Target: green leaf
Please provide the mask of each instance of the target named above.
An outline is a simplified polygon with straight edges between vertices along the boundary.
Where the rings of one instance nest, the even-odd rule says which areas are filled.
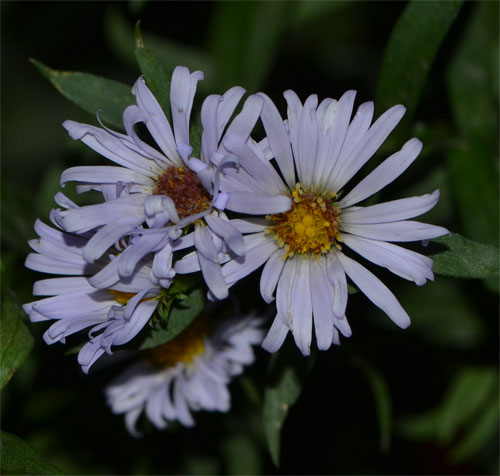
[[[0,452],[1,456],[0,465],[3,474],[49,475],[58,474],[64,474],[60,469],[44,460],[37,450],[28,443],[20,438],[10,433],[4,431],[0,431]]]
[[[458,280],[442,278],[425,285],[426,298],[422,300],[422,289],[418,287],[407,287],[401,297],[404,307],[412,318],[412,323],[408,332],[417,334],[418,338],[439,348],[470,349],[481,345],[487,331],[484,320],[467,294],[463,292],[462,285]]]
[[[188,67],[191,71],[202,70],[205,75],[205,79],[199,83],[199,90],[211,91],[214,89],[215,67],[212,60],[203,51],[188,45],[179,43],[161,36],[143,31],[142,35],[144,42],[162,66],[166,72],[173,71],[176,66],[180,65]],[[118,8],[110,8],[105,17],[105,32],[110,47],[118,58],[134,68],[137,64],[134,52],[134,29]]]
[[[440,1],[414,1],[406,6],[392,31],[383,56],[377,87],[376,98],[376,105],[379,111],[383,111],[396,104],[402,104],[407,108],[406,121],[411,121],[428,74],[442,42],[461,8],[463,2],[454,0],[444,2]]]
[[[295,28],[299,28],[306,25],[315,20],[323,17],[350,4],[351,2],[347,0],[325,1],[320,1],[300,0],[294,2],[294,13],[292,17],[292,26]]]
[[[33,338],[23,319],[24,314],[20,307],[7,296],[4,296],[2,303],[2,318],[0,321],[0,354],[1,358],[0,367],[0,389],[4,388],[8,381],[25,360],[29,354],[33,345]]]
[[[478,2],[474,7],[468,26],[451,63],[447,76],[447,82],[451,107],[458,127],[463,138],[456,149],[447,157],[451,173],[452,181],[462,220],[462,224],[467,236],[476,241],[494,245],[498,243],[499,235],[498,170],[498,105],[495,91],[499,87],[492,74],[490,54],[498,43],[498,2]]]
[[[184,329],[188,327],[191,323],[201,312],[204,308],[205,302],[205,291],[201,288],[194,288],[188,293],[184,299],[175,301],[172,305],[165,325],[162,325],[157,328],[150,328],[149,333],[142,342],[138,348],[142,350],[152,348],[167,343],[179,335]]]
[[[404,436],[411,439],[438,442],[448,447],[456,441],[459,434],[458,445],[451,449],[446,457],[456,465],[483,448],[484,444],[489,438],[494,436],[498,423],[498,391],[499,379],[497,369],[480,367],[461,368],[449,386],[445,396],[438,406],[425,413],[407,418],[398,424],[398,432]]]
[[[497,278],[499,275],[499,248],[471,241],[456,233],[451,234],[438,238],[434,239],[429,246],[429,253],[434,261],[434,273],[449,276],[465,278]]]
[[[459,464],[471,456],[484,448],[486,443],[492,439],[494,442],[495,435],[498,435],[499,415],[498,395],[496,393],[484,407],[480,415],[475,419],[458,444],[449,455],[449,460],[454,464]]]
[[[456,375],[450,386],[443,402],[437,436],[441,442],[450,442],[459,429],[479,411],[483,407],[495,388],[498,386],[498,375],[495,369],[473,367],[464,369],[460,373]]]
[[[354,365],[361,370],[367,379],[371,387],[373,393],[380,433],[380,450],[383,452],[388,452],[390,448],[391,435],[392,429],[392,409],[390,392],[386,382],[382,374],[370,364],[359,357],[355,357]]]
[[[140,21],[137,21],[135,29],[135,55],[141,71],[145,78],[147,85],[159,103],[169,120],[171,119],[170,104],[170,78],[165,72],[162,66],[150,49],[145,46],[140,29]]]
[[[224,440],[222,444],[222,449],[225,462],[225,473],[232,475],[243,475],[262,474],[261,461],[259,452],[254,440],[250,434],[241,433],[237,434],[233,433],[230,438]]]
[[[280,38],[285,28],[288,13],[291,6],[289,2],[271,2],[260,1],[256,2],[216,2],[209,30],[209,47],[215,59],[219,76],[216,83],[223,89],[237,85],[247,88],[251,92],[256,92],[261,86],[269,73],[278,50]]]
[[[95,116],[99,110],[103,121],[114,127],[123,129],[122,115],[125,108],[129,105],[135,103],[130,87],[116,81],[86,73],[78,72],[57,71],[49,67],[34,59],[30,59],[40,73],[48,79],[62,95],[88,112]]]
[[[296,402],[300,394],[306,376],[313,363],[313,357],[304,358],[294,346],[285,345],[280,351],[272,356],[269,364],[268,375],[264,396],[263,415],[264,428],[268,447],[274,464],[279,467],[280,457],[281,430],[291,406]]]

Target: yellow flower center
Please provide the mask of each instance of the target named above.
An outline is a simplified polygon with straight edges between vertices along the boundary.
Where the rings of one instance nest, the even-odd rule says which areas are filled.
[[[297,184],[295,189],[292,193],[292,209],[286,212],[266,217],[274,223],[268,230],[281,247],[286,247],[287,252],[285,257],[292,256],[296,253],[317,255],[328,252],[332,245],[338,246],[336,242],[339,238],[340,209],[332,203],[336,195],[326,192],[316,193],[313,187],[305,189],[301,184]]]
[[[173,201],[180,219],[199,213],[210,207],[211,203],[211,199],[210,195],[203,186],[198,178],[192,171],[185,167],[175,167],[171,166],[157,179],[157,184],[152,195],[165,195],[171,198]]]
[[[196,356],[204,352],[205,348],[204,341],[209,332],[208,320],[202,316],[197,318],[192,324],[179,335],[172,340],[160,346],[147,350],[148,360],[152,363],[161,367],[170,367],[175,366],[178,362],[182,362],[188,364],[192,362]]]

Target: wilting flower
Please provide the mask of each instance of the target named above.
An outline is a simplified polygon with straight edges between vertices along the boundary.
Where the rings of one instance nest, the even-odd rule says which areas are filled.
[[[347,299],[347,275],[368,298],[402,328],[409,326],[409,317],[390,290],[373,274],[346,253],[348,248],[370,261],[420,285],[433,278],[432,259],[390,243],[426,240],[449,233],[445,228],[407,220],[430,210],[438,202],[439,192],[365,207],[354,206],[379,191],[403,173],[421,151],[421,142],[414,138],[408,141],[401,150],[385,160],[347,193],[343,193],[345,186],[374,154],[403,116],[405,108],[399,104],[388,110],[370,126],[373,114],[373,102],[362,104],[351,122],[355,91],[348,91],[338,100],[326,99],[319,104],[316,95],[310,96],[303,106],[294,92],[286,91],[284,95],[288,105],[287,121],[283,121],[276,107],[266,95],[258,94],[264,101],[261,119],[268,137],[257,145],[247,134],[227,135],[223,142],[226,149],[240,158],[240,169],[253,179],[247,182],[247,204],[232,209],[247,214],[260,214],[258,205],[252,212],[252,203],[256,203],[263,192],[279,197],[287,197],[291,204],[286,212],[266,215],[265,219],[237,219],[230,222],[245,234],[246,255],[227,262],[222,269],[226,281],[230,286],[265,263],[260,283],[261,293],[266,302],[272,302],[276,290],[277,315],[262,346],[272,352],[279,348],[290,330],[303,354],[309,355],[314,325],[318,349],[328,349],[333,342],[338,343],[338,331],[348,337],[351,333],[345,314]],[[221,187],[224,192],[226,184],[221,182]]]
[[[222,168],[237,165],[237,159],[225,156],[218,146],[225,128],[244,92],[242,88],[232,88],[223,96],[204,104],[202,118],[205,128],[202,147],[204,155],[210,154],[217,164],[191,157],[192,151],[189,134],[190,117],[197,81],[203,78],[201,71],[190,74],[186,67],[177,67],[172,76],[170,99],[173,122],[173,131],[163,111],[141,76],[132,88],[138,104],[127,107],[123,115],[126,135],[103,128],[67,121],[63,124],[73,139],[78,139],[120,166],[83,166],[70,168],[62,174],[61,182],[76,181],[81,192],[92,188],[103,192],[107,202],[59,212],[58,220],[67,231],[75,233],[96,229],[96,233],[84,248],[83,258],[93,264],[112,244],[126,236],[135,235],[133,242],[118,258],[113,276],[105,272],[89,281],[96,287],[107,287],[117,275],[122,278],[131,276],[137,263],[149,253],[154,253],[153,272],[165,288],[172,275],[171,261],[173,251],[193,246],[197,249],[197,266],[202,272],[212,295],[220,300],[227,296],[227,288],[220,270],[221,255],[240,256],[244,251],[242,234],[230,224],[223,211],[228,200],[228,194],[219,193],[218,178]],[[160,149],[156,150],[141,139],[134,128],[138,123],[143,123]],[[183,228],[194,223],[194,233],[183,237]]]
[[[91,265],[83,259],[83,253],[91,235],[76,236],[53,228],[37,220],[34,227],[40,238],[29,242],[35,253],[30,253],[26,260],[26,266],[34,270],[62,276],[38,281],[34,285],[33,295],[50,297],[23,305],[32,322],[56,320],[44,334],[44,339],[47,344],[58,342],[64,343],[67,336],[89,328],[89,340],[79,352],[78,360],[86,374],[91,366],[104,352],[111,353],[112,347],[125,344],[134,338],[148,322],[157,307],[159,298],[164,292],[152,274],[152,266],[150,262],[140,261],[130,279],[117,282],[110,289],[96,289],[89,284],[87,277],[98,272],[108,264],[115,255],[104,257]],[[68,203],[67,199],[63,202],[62,195],[58,195],[59,204]]]
[[[131,434],[137,436],[136,423],[143,410],[148,418],[159,430],[165,428],[168,422],[178,421],[185,426],[193,426],[194,422],[191,412],[201,410],[227,412],[230,407],[230,395],[228,387],[233,377],[242,373],[244,367],[254,362],[254,355],[252,346],[260,344],[263,338],[263,332],[259,327],[261,320],[253,317],[235,318],[221,322],[213,320],[213,330],[204,316],[198,318],[185,331],[168,343],[144,352],[142,360],[134,364],[106,388],[107,400],[115,414],[125,414],[126,427]]]

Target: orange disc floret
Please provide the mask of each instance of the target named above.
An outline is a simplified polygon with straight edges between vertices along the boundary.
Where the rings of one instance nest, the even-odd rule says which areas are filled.
[[[292,209],[284,213],[271,215],[266,217],[274,223],[267,232],[272,234],[280,246],[285,246],[287,251],[286,256],[291,256],[297,253],[318,255],[322,253],[326,253],[339,238],[338,231],[340,220],[340,209],[333,204],[334,194],[322,193],[315,193],[313,187],[309,190],[303,188],[302,184],[297,184],[296,188],[292,193]]]
[[[147,350],[148,360],[153,364],[163,368],[175,366],[179,362],[187,364],[193,361],[196,356],[202,353],[205,349],[204,341],[209,333],[210,329],[207,319],[203,316],[197,318],[190,326],[179,335],[172,340],[160,346]]]

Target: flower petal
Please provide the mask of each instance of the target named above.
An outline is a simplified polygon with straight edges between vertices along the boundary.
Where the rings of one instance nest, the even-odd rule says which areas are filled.
[[[427,279],[433,280],[433,276],[432,269],[433,263],[430,258],[392,244],[379,241],[374,241],[347,234],[341,234],[342,240],[348,247],[368,260],[380,266],[385,267],[395,274],[405,279],[413,281],[419,286],[425,284]]]
[[[268,96],[262,93],[257,94],[264,99],[264,103],[262,111],[261,117],[267,136],[268,144],[283,176],[290,189],[294,189],[296,183],[293,157],[288,132],[285,127],[283,120],[274,104]]]
[[[310,268],[310,286],[315,332],[318,349],[323,350],[327,350],[331,345],[333,338],[333,323],[334,319],[333,308],[333,298],[332,287],[329,283],[326,272],[323,268],[323,260],[317,261],[311,260],[309,264]]]
[[[282,249],[277,249],[269,258],[264,267],[261,275],[260,286],[261,295],[266,303],[271,303],[274,299],[273,295],[285,263],[283,257],[286,252]]]
[[[401,150],[392,155],[383,162],[353,188],[338,204],[342,208],[349,207],[369,197],[382,189],[393,181],[405,171],[418,156],[422,148],[422,144],[418,139],[414,138],[405,143]]]
[[[385,223],[409,219],[420,215],[432,209],[439,200],[439,189],[430,194],[391,201],[367,207],[352,207],[342,211],[342,224],[368,224]]]
[[[225,207],[225,208],[232,211],[257,215],[273,214],[278,213],[282,213],[291,209],[292,203],[290,198],[284,195],[269,195],[250,192],[231,192]]]
[[[342,253],[338,253],[338,257],[346,273],[365,295],[378,307],[382,310],[401,328],[407,328],[410,324],[410,318],[392,293],[378,278],[357,262],[349,258]]]
[[[389,223],[373,224],[342,224],[342,230],[351,234],[375,240],[387,241],[404,242],[426,240],[449,234],[448,230],[442,227],[413,221],[406,220]]]
[[[361,139],[357,142],[348,156],[346,156],[342,153],[332,174],[331,186],[334,191],[340,190],[359,170],[373,155],[400,121],[406,109],[400,105],[398,105],[393,107],[380,116]]]
[[[289,328],[285,325],[280,317],[276,316],[264,340],[261,345],[263,349],[271,353],[277,352],[282,345],[285,339],[288,332],[289,332]]]

